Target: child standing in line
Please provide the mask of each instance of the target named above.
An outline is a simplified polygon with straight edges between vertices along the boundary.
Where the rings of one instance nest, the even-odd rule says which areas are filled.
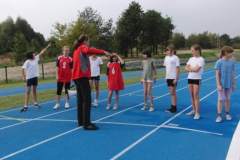
[[[166,55],[164,61],[164,65],[166,69],[166,77],[167,86],[168,86],[171,97],[171,103],[172,103],[170,108],[166,110],[167,112],[176,113],[177,111],[177,100],[176,91],[177,83],[179,78],[180,68],[180,61],[178,57],[177,57],[175,52],[174,47],[173,45],[169,45],[166,50]]]
[[[215,67],[216,71],[216,80],[218,92],[217,114],[216,122],[218,123],[222,122],[222,105],[225,104],[226,121],[227,120],[229,121],[232,120],[232,116],[230,114],[230,99],[232,91],[234,90],[236,86],[235,77],[235,62],[233,59],[233,53],[234,51],[232,47],[228,46],[224,46],[221,50],[221,53],[220,58],[216,63]]]
[[[122,74],[122,70],[121,69],[124,64],[124,62],[122,58],[118,55],[115,53],[114,52],[112,56],[110,56],[110,62],[108,62],[107,67],[108,85],[108,91],[109,89],[108,98],[108,103],[106,109],[109,110],[111,109],[111,105],[112,95],[114,91],[115,93],[115,103],[113,109],[113,110],[117,110],[119,106],[119,91],[124,89],[124,83]]]
[[[34,106],[40,107],[37,101],[37,91],[39,72],[39,63],[38,65],[41,56],[42,56],[51,45],[50,44],[40,52],[37,56],[35,52],[28,52],[26,56],[27,58],[22,67],[22,73],[24,82],[26,82],[25,102],[24,106],[20,111],[20,112],[24,112],[28,110],[29,101],[30,97],[31,89],[32,87]]]
[[[200,114],[199,97],[199,93],[202,76],[203,71],[204,69],[205,61],[203,57],[201,57],[201,48],[198,44],[191,46],[192,57],[189,59],[185,68],[188,73],[189,71],[188,77],[188,81],[189,89],[191,97],[192,105],[192,111],[191,111],[186,115],[193,116],[194,114],[194,119],[197,120],[201,119],[200,118]]]
[[[144,60],[142,61],[143,69],[141,81],[142,85],[143,83],[144,91],[144,105],[142,109],[140,110],[146,110],[148,109],[148,105],[147,102],[149,98],[150,102],[149,111],[152,112],[154,111],[153,98],[152,93],[152,89],[153,83],[156,79],[156,77],[157,73],[156,68],[154,64],[154,60],[152,59],[151,52],[150,50],[146,50],[143,52],[143,56]]]
[[[104,64],[103,63],[102,59],[101,58],[96,56],[97,55],[93,55],[89,57],[90,61],[91,73],[90,84],[92,89],[95,88],[95,98],[92,104],[92,105],[96,107],[98,106],[99,90],[100,73],[100,65]]]
[[[73,62],[72,58],[69,56],[70,50],[71,49],[67,46],[64,46],[62,49],[63,55],[59,56],[57,59],[56,65],[57,67],[56,77],[57,81],[57,102],[55,106],[54,105],[54,109],[59,109],[60,105],[60,100],[63,88],[64,86],[65,90],[66,100],[65,106],[65,110],[66,109],[70,108],[69,99],[69,95],[68,90],[70,89],[71,83],[72,74]]]

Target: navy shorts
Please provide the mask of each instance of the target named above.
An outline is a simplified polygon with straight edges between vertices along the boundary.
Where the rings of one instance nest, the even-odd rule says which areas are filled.
[[[98,80],[100,80],[100,76],[93,76],[95,77],[91,77],[90,80],[100,81]]]
[[[188,84],[199,85],[200,85],[201,81],[200,79],[188,79]]]
[[[177,82],[176,84],[173,83],[175,79],[168,79],[166,80],[167,84],[168,87],[173,87],[177,86]]]
[[[33,77],[35,78],[27,79],[27,85],[28,87],[33,86],[37,86],[38,84],[38,77]]]

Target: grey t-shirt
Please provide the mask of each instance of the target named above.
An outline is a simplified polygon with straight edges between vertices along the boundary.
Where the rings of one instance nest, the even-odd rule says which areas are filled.
[[[153,81],[154,79],[154,66],[155,68],[154,64],[154,60],[151,58],[149,58],[142,61],[143,68],[142,79],[142,80],[147,81]]]

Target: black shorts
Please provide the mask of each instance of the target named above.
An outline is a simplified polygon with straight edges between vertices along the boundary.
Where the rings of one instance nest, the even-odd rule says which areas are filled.
[[[71,83],[70,82],[66,83],[61,82],[57,82],[57,95],[61,95],[63,87],[64,85],[65,90],[65,94],[68,94],[68,90],[70,89]]]
[[[188,79],[188,84],[200,85],[201,81],[200,79]]]
[[[93,76],[95,77],[91,77],[90,80],[100,81],[98,80],[100,80],[100,76]]]
[[[176,84],[173,83],[175,79],[168,79],[166,80],[167,84],[168,87],[173,87],[177,86],[177,82]]]
[[[27,82],[26,82],[28,87],[33,86],[37,86],[38,84],[38,77],[33,77],[35,78],[28,79]]]

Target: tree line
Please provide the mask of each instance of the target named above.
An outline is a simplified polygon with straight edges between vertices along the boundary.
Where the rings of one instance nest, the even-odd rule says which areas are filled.
[[[225,45],[229,45],[239,49],[240,47],[240,36],[235,36],[237,37],[231,38],[228,34],[224,34],[220,35],[215,33],[206,32],[202,32],[204,33],[194,34],[192,34],[187,37],[187,38],[181,33],[174,33],[172,37],[169,42],[173,44],[177,49],[181,49],[188,48],[193,44],[199,44],[205,49],[211,49],[220,48]]]
[[[41,33],[35,32],[31,26],[26,20],[21,18],[22,17],[18,17],[14,23],[14,20],[10,17],[3,21],[0,25],[0,55],[3,54],[11,52],[12,53],[14,57],[16,62],[22,61],[23,58],[26,51],[31,50],[38,50],[44,46],[46,42],[44,37]]]
[[[114,51],[118,52],[126,57],[136,55],[146,48],[151,48],[153,53],[156,54],[160,53],[169,43],[174,44],[177,49],[189,48],[193,44],[198,43],[204,48],[208,48],[208,49],[220,47],[224,45],[231,45],[236,48],[240,48],[240,37],[236,37],[232,38],[226,34],[220,35],[213,33],[206,32],[197,34],[192,34],[186,37],[181,33],[173,33],[174,27],[171,18],[167,16],[163,16],[161,12],[154,10],[150,10],[144,11],[139,3],[134,1],[129,4],[128,8],[123,11],[115,24],[112,19],[104,20],[97,10],[87,6],[83,11],[79,11],[77,17],[73,22],[66,24],[56,23],[53,27],[50,37],[46,40],[42,34],[34,31],[30,24],[25,19],[18,17],[15,22],[11,17],[0,23],[0,55],[8,52],[13,54],[16,62],[20,62],[24,60],[24,54],[30,50],[38,51],[42,48],[49,42],[53,44],[49,52],[48,56],[55,57],[61,53],[62,46],[67,45],[71,46],[80,34],[86,34],[90,37],[91,45],[100,48],[110,51]]]

